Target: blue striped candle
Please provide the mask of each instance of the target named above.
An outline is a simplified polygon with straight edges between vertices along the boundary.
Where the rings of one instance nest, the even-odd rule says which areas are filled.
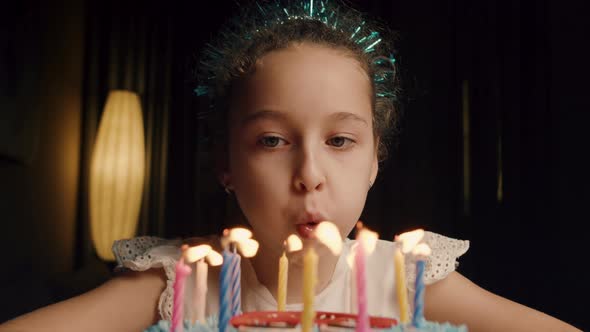
[[[412,323],[414,327],[419,328],[423,327],[425,322],[424,313],[424,293],[425,287],[424,282],[425,260],[419,259],[416,263],[416,269],[417,269],[415,285],[414,310],[414,313]]]
[[[233,254],[226,249],[222,251],[223,262],[220,273],[219,310],[219,332],[226,332],[228,329],[231,316],[231,270],[232,258]]]
[[[232,257],[231,274],[231,317],[236,316],[241,314],[241,265],[241,257],[238,253],[234,252]]]

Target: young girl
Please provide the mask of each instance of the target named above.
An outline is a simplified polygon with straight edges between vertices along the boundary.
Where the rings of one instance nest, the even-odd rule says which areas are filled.
[[[213,136],[217,145],[220,183],[240,208],[242,222],[250,226],[261,247],[254,259],[242,259],[242,311],[276,310],[277,262],[283,251],[283,242],[290,234],[297,233],[307,241],[319,221],[329,220],[337,225],[344,239],[361,216],[368,192],[378,176],[379,165],[398,117],[396,110],[398,87],[395,62],[385,35],[357,12],[332,2],[307,0],[285,4],[279,2],[254,6],[220,34],[220,40],[206,49],[200,70],[201,85],[195,90],[212,101],[208,116],[216,126]],[[174,266],[180,255],[180,242],[147,237],[116,241],[113,248],[119,264],[126,272],[90,292],[20,317],[0,326],[0,331],[141,331],[158,320],[171,318]],[[468,243],[428,232],[424,240],[434,249],[427,263],[425,313],[428,320],[466,324],[471,331],[573,331],[577,329],[559,320],[485,291],[455,271],[456,261],[468,248]],[[315,302],[317,311],[354,312],[354,297],[350,289],[352,276],[346,258],[354,241],[345,239],[342,254],[334,256],[319,246],[320,260]],[[367,262],[369,314],[399,318],[399,309],[395,300],[393,264],[389,265],[396,243],[381,240]],[[294,252],[290,257],[287,310],[301,310],[302,255]],[[218,312],[218,269],[211,269],[206,313],[213,314]],[[190,244],[206,242],[218,245],[218,238],[185,240]],[[190,296],[186,296],[186,313],[190,313]],[[408,268],[408,280],[414,279]]]

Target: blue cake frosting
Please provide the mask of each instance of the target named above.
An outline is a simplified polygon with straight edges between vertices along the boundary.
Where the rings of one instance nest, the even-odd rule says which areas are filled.
[[[394,326],[384,331],[393,332],[468,332],[467,326],[463,325],[458,326],[448,323],[442,323],[432,322],[426,321],[422,327],[418,328],[414,327],[410,324],[404,325],[398,325]]]
[[[216,325],[214,327],[200,323],[194,324],[187,320],[183,321],[183,332],[219,332]],[[144,330],[144,332],[170,332],[170,321],[164,320],[160,320],[159,322],[151,326]],[[227,332],[238,332],[238,330],[232,326],[228,326]],[[318,328],[315,325],[312,332],[320,332]],[[268,330],[268,328],[261,328],[261,331]]]
[[[414,327],[410,324],[398,325],[385,329],[372,329],[373,331],[377,332],[469,332],[465,325],[456,326],[449,323],[439,323],[426,321],[421,328]],[[187,320],[184,321],[183,328],[184,326],[183,332],[219,332],[217,324],[218,322],[216,316],[207,317],[207,321],[205,324],[199,323],[194,324]],[[144,332],[170,332],[170,322],[166,320],[160,320],[160,321],[144,330]],[[232,326],[230,326],[227,331],[230,332],[237,332],[238,330]],[[353,331],[353,327],[349,328],[336,328],[342,332],[346,330]],[[314,326],[313,332],[319,332],[323,329],[320,329],[316,326]],[[259,328],[261,332],[269,330],[268,328],[263,327]],[[257,328],[251,327],[252,331]]]
[[[183,332],[218,332],[217,329],[207,325],[199,323],[194,324],[187,320],[183,321]],[[144,330],[144,332],[170,332],[170,325],[171,325],[170,321],[164,320],[160,320],[159,322],[151,326]],[[237,332],[237,330],[231,326],[226,330],[229,332]]]

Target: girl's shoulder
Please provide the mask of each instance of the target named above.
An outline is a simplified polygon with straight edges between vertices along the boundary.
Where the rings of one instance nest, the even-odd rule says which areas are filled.
[[[425,259],[426,263],[424,275],[424,282],[428,285],[440,280],[445,279],[449,274],[457,269],[459,265],[459,257],[466,253],[470,244],[468,240],[462,240],[449,237],[432,232],[426,231],[422,242],[428,244],[432,251],[430,255]],[[406,273],[410,282],[408,287],[413,288],[414,282],[416,278],[416,257],[410,254],[406,256]]]
[[[186,244],[191,246],[201,244],[208,244],[217,250],[220,246],[219,237],[214,235],[199,237],[193,237],[185,239],[168,239],[152,236],[142,236],[126,239],[121,239],[114,242],[112,246],[112,250],[117,262],[117,269],[125,268],[137,271],[143,271],[153,267],[164,267],[168,263],[173,263],[179,259],[181,254],[181,245]]]
[[[469,241],[449,237],[436,233],[428,231],[424,231],[424,237],[421,242],[428,244],[431,249],[434,256],[446,255],[459,257],[467,251],[469,247]],[[387,240],[379,239],[376,243],[374,254],[377,255],[384,254],[388,255],[400,244],[396,242]],[[356,240],[346,238],[345,245],[351,250],[356,245]]]
[[[426,258],[426,262],[424,279],[426,284],[431,284],[437,281],[445,278],[459,266],[459,257],[466,253],[469,248],[469,241],[452,238],[437,233],[426,231],[422,243],[426,243],[432,250],[431,255]],[[396,242],[385,240],[378,240],[374,250],[368,258],[368,264],[376,269],[385,270],[392,268],[393,261],[393,257],[395,250],[400,244]],[[410,254],[405,254],[405,268],[406,274],[411,286],[416,277],[416,258]],[[346,240],[345,244],[352,253],[356,240]]]
[[[161,268],[164,272],[166,277],[166,286],[159,298],[158,305],[159,318],[163,319],[170,320],[172,314],[173,292],[173,283],[175,279],[175,266],[182,253],[181,245],[186,244],[191,246],[201,244],[209,244],[214,248],[218,249],[220,245],[218,236],[214,236],[196,237],[184,239],[165,239],[160,237],[146,236],[141,236],[137,237],[118,240],[113,243],[112,250],[117,262],[115,269],[116,273],[127,271],[147,271],[151,269]]]

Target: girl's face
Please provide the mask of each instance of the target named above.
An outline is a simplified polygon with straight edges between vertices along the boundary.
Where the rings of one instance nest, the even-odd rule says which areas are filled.
[[[334,222],[344,237],[351,231],[361,214],[370,185],[375,179],[378,169],[376,142],[373,133],[371,102],[371,89],[368,76],[356,60],[335,50],[311,44],[299,44],[286,49],[269,53],[259,60],[254,73],[237,86],[231,105],[229,124],[229,160],[223,180],[235,193],[240,207],[261,244],[268,249],[281,251],[283,242],[289,234],[296,233],[307,238],[317,223],[326,219]]]

